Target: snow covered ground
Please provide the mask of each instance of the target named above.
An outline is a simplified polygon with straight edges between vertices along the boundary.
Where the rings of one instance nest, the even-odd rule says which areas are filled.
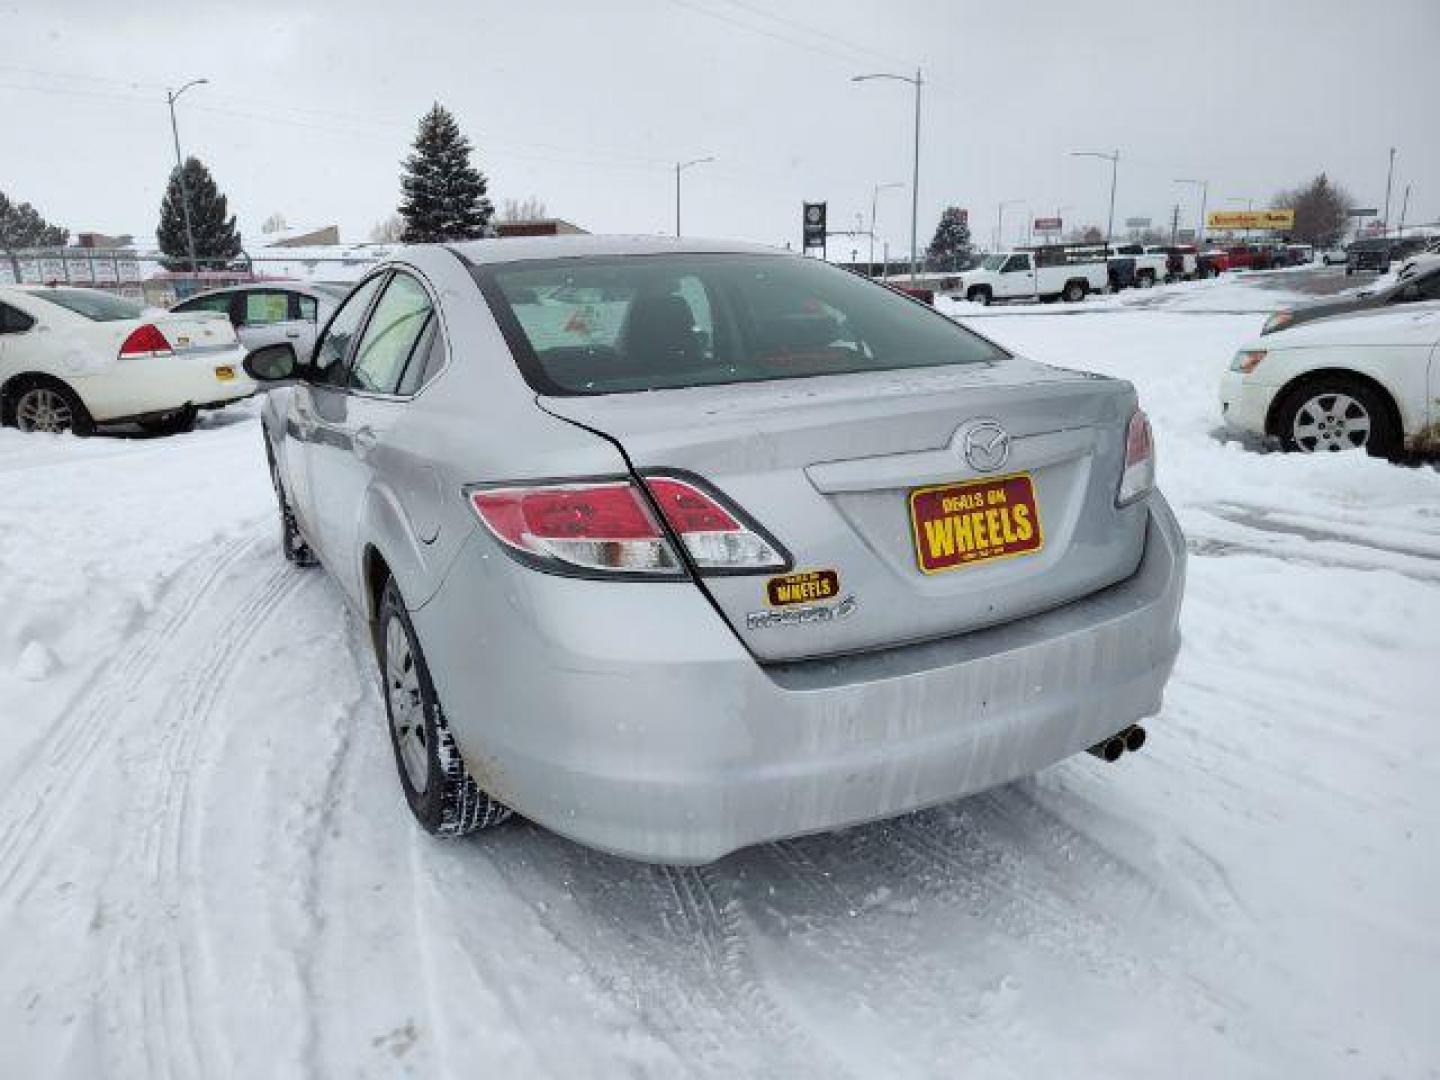
[[[195,434],[159,440],[0,435],[0,1077],[544,1075],[1423,1077],[1440,1071],[1440,533],[1440,472],[1343,455],[1300,459],[1217,440],[1216,380],[1233,351],[1289,293],[1244,278],[1160,289],[1074,306],[950,310],[987,334],[1037,358],[1132,378],[1156,425],[1161,481],[1188,532],[1192,554],[1183,655],[1145,751],[1111,767],[1083,754],[1027,781],[898,821],[749,850],[697,871],[646,867],[595,854],[522,823],[466,842],[434,842],[411,825],[395,781],[371,659],[334,586],[281,562],[253,405],[209,417]]]

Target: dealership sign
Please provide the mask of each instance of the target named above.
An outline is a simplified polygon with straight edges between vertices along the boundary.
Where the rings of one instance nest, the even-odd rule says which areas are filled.
[[[1281,210],[1235,211],[1212,211],[1206,217],[1207,228],[1225,230],[1290,230],[1294,228],[1295,216],[1294,210]]]
[[[1133,217],[1125,219],[1125,226],[1130,229],[1145,229],[1150,227],[1151,223],[1151,218],[1147,217]]]
[[[1051,217],[1049,218],[1035,218],[1033,224],[1033,231],[1041,233],[1054,233],[1062,231],[1063,224],[1061,217]]]

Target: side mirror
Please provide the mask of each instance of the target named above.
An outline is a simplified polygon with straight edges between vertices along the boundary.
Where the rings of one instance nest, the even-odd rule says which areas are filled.
[[[247,375],[258,382],[271,383],[293,381],[300,377],[300,364],[294,347],[289,341],[263,346],[247,354],[242,365]]]

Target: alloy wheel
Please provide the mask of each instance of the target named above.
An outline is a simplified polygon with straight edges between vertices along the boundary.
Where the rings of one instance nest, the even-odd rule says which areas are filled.
[[[1371,417],[1363,405],[1351,396],[1336,391],[1314,395],[1303,403],[1297,411],[1292,426],[1292,435],[1297,447],[1306,452],[1337,451],[1365,448],[1371,436]]]
[[[59,433],[72,429],[74,416],[70,405],[61,393],[46,387],[35,387],[23,393],[16,404],[16,425],[21,431]]]
[[[428,786],[430,751],[427,741],[424,703],[414,654],[404,627],[397,616],[392,616],[387,623],[385,642],[386,689],[393,735],[411,788],[418,794],[423,794]]]

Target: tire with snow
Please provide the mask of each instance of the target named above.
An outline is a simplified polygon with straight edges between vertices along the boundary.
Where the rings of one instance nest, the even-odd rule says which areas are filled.
[[[417,636],[394,579],[387,580],[379,604],[377,650],[383,680],[389,729],[400,781],[411,810],[418,822],[431,834],[457,837],[500,824],[511,816],[511,810],[489,796],[471,779],[449,729]]]
[[[983,306],[988,306],[991,301],[991,294],[989,289],[977,287],[970,290],[966,298],[971,302]]]
[[[1349,449],[1363,449],[1372,456],[1392,458],[1399,454],[1402,441],[1390,402],[1370,384],[1361,380],[1337,374],[1304,381],[1286,392],[1275,412],[1275,429],[1286,450],[1302,452],[1336,452]]]
[[[1137,285],[1142,288],[1150,288],[1155,286],[1156,282],[1155,275],[1152,270],[1143,270],[1137,276]]]
[[[1071,303],[1082,301],[1088,292],[1088,282],[1076,279],[1066,283],[1062,296],[1064,300]]]

